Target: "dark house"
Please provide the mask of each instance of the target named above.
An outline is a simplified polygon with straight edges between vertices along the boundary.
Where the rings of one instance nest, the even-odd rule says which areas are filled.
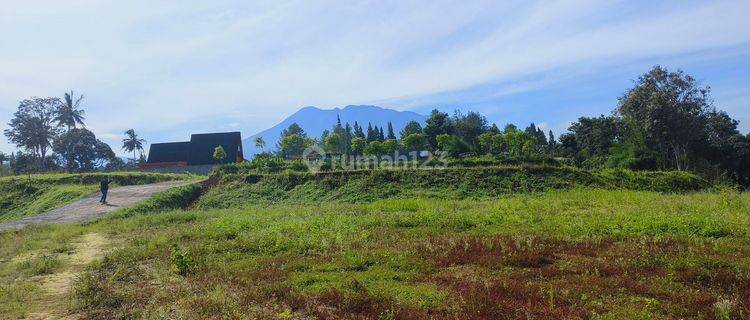
[[[240,132],[230,132],[226,133],[192,134],[189,142],[156,143],[151,145],[147,161],[142,167],[145,169],[184,166],[214,165],[224,163],[238,163],[244,161],[242,146],[241,136]],[[218,146],[222,146],[227,155],[223,162],[213,158],[214,149]]]

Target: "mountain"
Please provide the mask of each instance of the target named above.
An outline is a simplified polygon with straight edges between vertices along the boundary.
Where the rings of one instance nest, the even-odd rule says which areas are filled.
[[[396,135],[399,135],[399,131],[410,121],[414,120],[424,124],[427,116],[408,111],[400,111],[368,105],[350,105],[342,108],[322,109],[311,106],[302,108],[275,126],[243,140],[244,155],[247,159],[259,152],[254,144],[255,137],[260,136],[266,141],[266,147],[263,151],[269,151],[276,150],[276,146],[283,129],[295,122],[303,128],[309,137],[320,137],[324,130],[330,130],[337,121],[337,115],[343,124],[349,123],[352,127],[356,120],[366,131],[368,122],[375,126],[382,126],[386,131],[388,121],[392,122]]]

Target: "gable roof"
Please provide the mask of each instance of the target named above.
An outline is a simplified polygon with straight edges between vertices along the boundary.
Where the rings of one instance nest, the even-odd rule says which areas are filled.
[[[188,162],[188,155],[190,151],[190,142],[173,142],[171,143],[155,143],[150,146],[147,163],[182,162]]]
[[[228,132],[224,133],[193,134],[189,144],[188,165],[201,165],[225,163],[232,163],[237,161],[238,155],[241,155],[241,136],[240,132]],[[213,158],[214,149],[218,146],[222,146],[227,155],[224,161],[219,161]]]

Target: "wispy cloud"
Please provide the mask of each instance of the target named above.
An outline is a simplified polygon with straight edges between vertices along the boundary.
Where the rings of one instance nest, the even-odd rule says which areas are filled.
[[[750,2],[742,1],[605,2],[601,1],[474,2],[452,1],[260,1],[184,1],[176,3],[145,1],[47,1],[7,2],[0,13],[0,121],[6,123],[18,100],[31,96],[59,95],[69,88],[85,92],[89,126],[99,134],[115,134],[131,127],[160,137],[184,134],[172,131],[215,130],[238,127],[248,134],[265,128],[303,105],[341,105],[384,101],[395,108],[410,108],[410,101],[437,100],[458,91],[484,86],[486,91],[497,90],[494,95],[541,88],[553,81],[594,67],[598,70],[635,60],[692,53],[708,49],[738,46],[750,42],[745,13],[750,11]]]

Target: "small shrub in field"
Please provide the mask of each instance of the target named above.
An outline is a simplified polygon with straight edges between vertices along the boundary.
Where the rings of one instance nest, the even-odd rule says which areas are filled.
[[[28,260],[22,263],[21,268],[28,270],[30,274],[35,275],[42,275],[54,273],[54,272],[61,264],[60,260],[54,255],[44,255],[37,258]]]
[[[195,262],[190,254],[189,250],[180,248],[179,244],[175,243],[172,248],[172,259],[173,265],[177,274],[184,276],[191,274],[195,271]]]

